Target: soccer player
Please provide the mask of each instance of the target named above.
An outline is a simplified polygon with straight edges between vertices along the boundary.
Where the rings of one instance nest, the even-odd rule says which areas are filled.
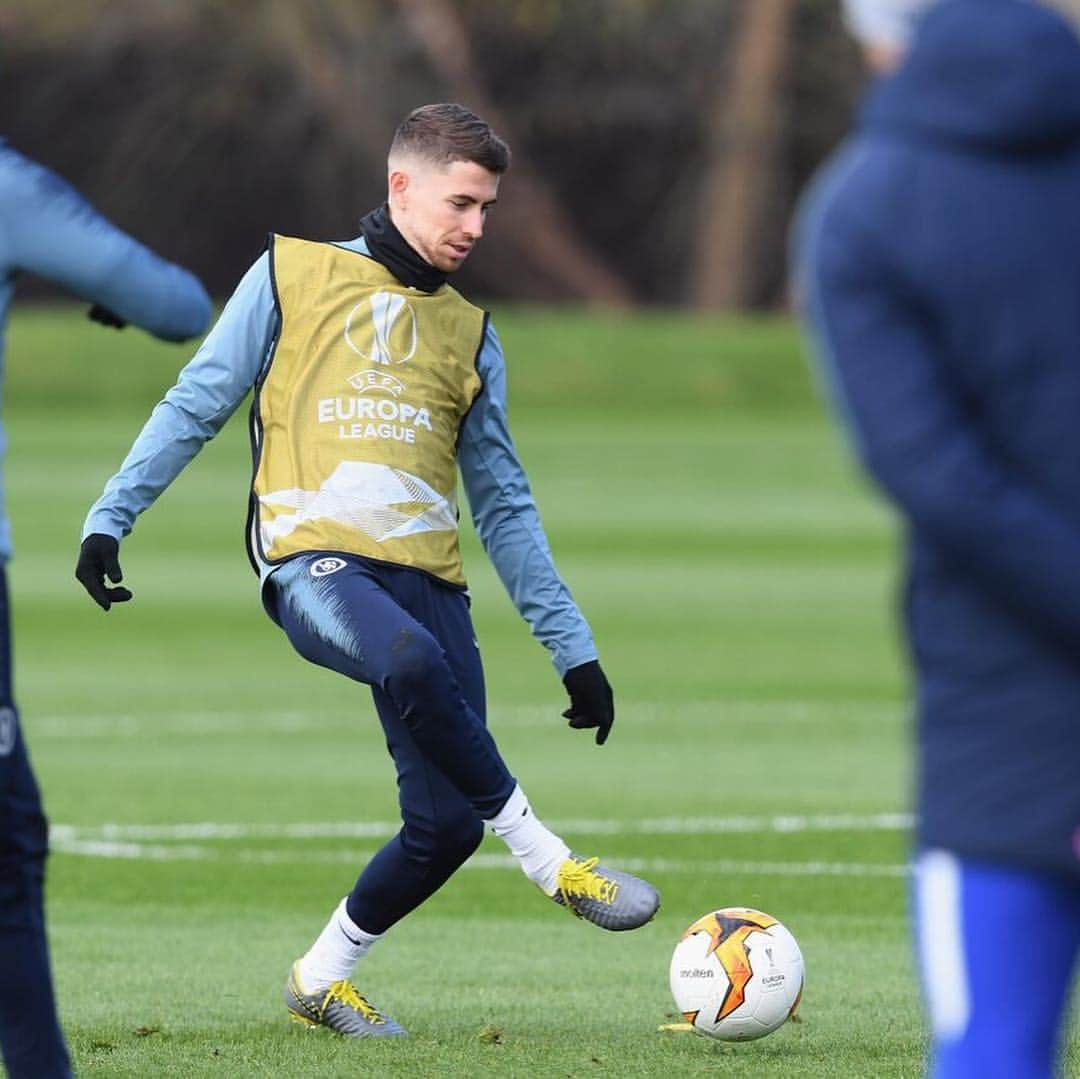
[[[161,338],[176,342],[202,334],[210,318],[210,301],[199,281],[181,267],[168,263],[108,222],[60,177],[0,140],[0,360],[3,352],[2,337],[18,273],[25,271],[47,278],[92,304],[88,314],[96,321],[119,329],[130,322]],[[5,565],[11,553],[10,529],[0,495],[0,971],[0,1048],[11,1079],[50,1079],[70,1074],[70,1062],[56,1017],[42,904],[48,828],[13,697],[10,624]]]
[[[530,880],[555,902],[606,929],[633,929],[650,920],[660,903],[656,890],[643,881],[577,856],[535,816],[487,730],[481,661],[472,628],[457,535],[456,477],[459,466],[479,536],[521,614],[551,654],[570,696],[570,727],[594,730],[602,745],[614,723],[613,698],[588,627],[556,569],[507,426],[505,371],[499,340],[487,316],[446,283],[481,238],[510,157],[507,146],[484,122],[460,105],[421,106],[401,122],[389,150],[387,203],[362,218],[362,236],[343,243],[316,243],[277,235],[245,276],[211,333],[147,424],[88,516],[76,574],[102,608],[131,597],[119,583],[118,540],[255,387],[251,424],[255,469],[248,513],[248,546],[267,610],[302,657],[370,686],[397,773],[403,829],[373,857],[288,978],[284,997],[292,1018],[352,1036],[393,1036],[405,1031],[361,996],[349,979],[355,964],[387,930],[436,891],[479,845],[485,824],[504,840]]]
[[[1080,3],[1025,0],[951,0],[939,3],[851,2],[852,22],[883,76],[869,95],[855,136],[823,174],[804,211],[798,240],[800,289],[827,379],[862,459],[902,514],[907,533],[906,627],[917,680],[918,849],[914,903],[923,985],[933,1032],[931,1073],[940,1077],[1046,1077],[1053,1073],[1080,935],[1080,281]]]

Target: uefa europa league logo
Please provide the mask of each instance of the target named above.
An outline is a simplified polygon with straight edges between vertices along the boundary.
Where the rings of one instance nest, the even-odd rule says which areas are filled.
[[[352,308],[346,319],[344,338],[349,347],[364,359],[383,366],[406,363],[415,354],[418,343],[416,316],[412,307],[404,297],[398,294],[384,291],[375,291],[367,301],[362,301]]]

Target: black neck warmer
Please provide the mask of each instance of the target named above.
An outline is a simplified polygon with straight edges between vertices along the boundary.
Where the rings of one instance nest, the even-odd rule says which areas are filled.
[[[408,244],[391,219],[386,204],[365,215],[361,220],[361,229],[372,257],[382,264],[402,283],[428,293],[434,292],[446,282],[447,275],[430,264]]]

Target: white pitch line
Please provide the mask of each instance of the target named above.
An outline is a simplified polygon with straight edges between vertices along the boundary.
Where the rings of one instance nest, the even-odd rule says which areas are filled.
[[[56,824],[51,830],[51,843],[58,853],[90,857],[160,861],[224,861],[249,864],[345,864],[357,866],[369,859],[375,851],[351,849],[315,850],[299,848],[284,850],[191,845],[190,841],[357,839],[384,839],[398,832],[399,821],[339,821],[280,824],[256,824],[201,822],[168,825],[108,824],[93,827]],[[788,834],[810,832],[870,831],[891,832],[909,830],[914,820],[909,814],[891,813],[867,815],[840,814],[666,818],[651,818],[639,820],[581,819],[553,823],[556,830],[570,834],[603,836],[632,835]],[[632,871],[681,874],[882,877],[898,878],[907,875],[907,866],[871,863],[653,859],[612,859],[612,864]],[[517,861],[508,855],[480,853],[465,864],[468,869],[516,869]]]
[[[274,731],[282,733],[337,730],[358,720],[376,722],[368,705],[358,705],[355,711],[335,707],[326,711],[194,711],[49,715],[25,717],[24,723],[32,739],[157,738],[163,736],[196,736]],[[906,705],[870,698],[836,702],[795,700],[710,700],[687,702],[680,706],[680,717],[737,720],[743,717],[806,724],[822,721],[861,722],[906,721]],[[488,710],[494,729],[550,727],[557,705],[507,705],[492,702]],[[666,713],[667,704],[641,701],[621,707],[622,724],[652,723],[657,713]]]
[[[714,817],[674,817],[648,818],[635,821],[604,819],[574,819],[550,822],[555,831],[572,835],[616,836],[633,835],[788,834],[806,832],[894,832],[910,830],[914,822],[913,816],[905,813],[883,813],[868,815],[838,814]],[[97,840],[112,842],[126,841],[293,839],[360,839],[387,838],[397,833],[401,826],[399,821],[337,821],[276,824],[205,822],[152,825],[107,823],[99,826],[53,825],[51,835],[54,843]]]
[[[789,862],[763,862],[732,860],[679,860],[660,858],[609,859],[612,866],[627,871],[649,873],[694,873],[702,876],[715,875],[757,875],[901,877],[908,875],[908,867],[904,865],[869,863]],[[518,861],[510,855],[494,855],[476,854],[466,864],[466,868],[489,869],[518,869]]]
[[[110,841],[83,841],[68,839],[54,842],[54,850],[59,853],[107,859],[164,861],[226,861],[231,864],[238,863],[267,865],[290,864],[346,864],[358,867],[373,855],[375,851],[307,851],[303,850],[275,851],[255,849],[223,850],[193,846],[170,846]],[[646,873],[694,874],[698,876],[775,875],[809,877],[851,877],[900,878],[908,875],[908,867],[894,864],[811,862],[763,862],[728,860],[631,859],[612,859],[611,865],[625,870]],[[484,870],[518,870],[518,861],[510,855],[476,854],[462,868]]]
[[[54,852],[112,859],[148,860],[157,861],[190,860],[204,860],[214,855],[210,849],[192,846],[158,845],[100,840],[82,840],[68,837],[53,840],[50,845]]]
[[[32,738],[84,739],[177,736],[191,736],[243,734],[255,729],[285,733],[315,730],[328,725],[319,715],[297,712],[266,713],[230,712],[179,712],[154,716],[124,714],[32,717],[25,724]]]

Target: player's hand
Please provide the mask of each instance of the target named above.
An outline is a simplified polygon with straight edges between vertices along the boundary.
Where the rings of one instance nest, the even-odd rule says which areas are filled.
[[[99,304],[94,304],[87,312],[87,317],[91,320],[106,326],[119,330],[127,327],[127,322],[121,318],[109,309]]]
[[[94,601],[108,612],[112,604],[129,601],[132,597],[131,591],[125,587],[109,588],[105,582],[106,575],[113,584],[119,584],[123,577],[118,558],[119,543],[113,536],[96,533],[88,536],[82,542],[75,575]]]
[[[596,745],[604,745],[614,721],[613,691],[598,661],[594,660],[568,670],[562,681],[570,697],[570,707],[561,714],[569,720],[569,727],[576,729],[596,728]]]

